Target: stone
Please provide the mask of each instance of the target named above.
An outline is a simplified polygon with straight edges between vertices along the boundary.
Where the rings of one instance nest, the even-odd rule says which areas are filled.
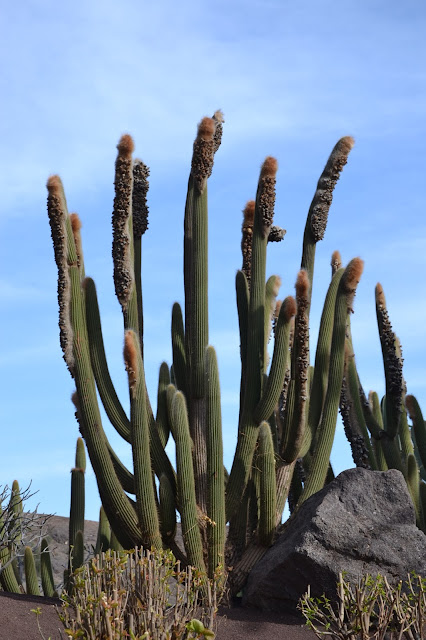
[[[283,533],[252,570],[243,593],[243,606],[254,606],[267,611],[294,611],[301,596],[311,587],[311,595],[319,596],[325,593],[332,601],[336,601],[336,587],[340,571],[347,571],[346,579],[355,584],[364,574],[385,575],[391,583],[406,579],[409,572],[413,571],[426,577],[426,535],[416,527],[414,507],[403,476],[397,469],[384,472],[355,468],[343,472],[319,492],[310,497],[290,520]]]

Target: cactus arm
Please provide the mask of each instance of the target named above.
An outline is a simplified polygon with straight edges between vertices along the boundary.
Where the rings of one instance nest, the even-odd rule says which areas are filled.
[[[238,316],[239,325],[240,345],[241,372],[240,393],[240,419],[241,417],[241,409],[243,405],[245,387],[247,363],[247,330],[249,299],[249,286],[247,277],[244,271],[237,271],[236,278],[236,296]]]
[[[145,232],[148,226],[148,217],[147,194],[149,186],[148,179],[149,173],[149,169],[141,160],[135,159],[133,166],[132,205],[132,216],[134,259],[134,272],[139,325],[138,328],[139,341],[141,346],[141,354],[143,359],[144,349],[143,305],[141,272],[142,260],[142,236]]]
[[[79,267],[80,273],[80,279],[81,281],[85,278],[84,260],[82,246],[82,242],[80,230],[82,225],[79,217],[77,213],[71,213],[69,217],[75,245],[77,254],[77,262]]]
[[[26,593],[32,595],[41,596],[37,575],[35,564],[34,556],[31,547],[26,546],[24,552],[24,563],[26,586]]]
[[[246,278],[248,289],[250,288],[252,263],[252,247],[253,229],[255,209],[255,200],[251,200],[247,202],[243,211],[242,236],[241,244],[242,258],[242,268],[241,270],[244,274]]]
[[[265,300],[264,307],[265,311],[264,324],[264,369],[263,373],[267,372],[269,362],[268,345],[270,340],[272,328],[272,321],[274,317],[276,305],[276,301],[281,285],[281,277],[274,275],[268,278],[265,287]]]
[[[140,532],[136,516],[118,480],[110,457],[106,438],[102,428],[102,424],[96,397],[95,384],[89,361],[87,338],[85,340],[85,326],[81,300],[77,286],[74,282],[75,289],[72,298],[73,314],[76,338],[74,342],[74,349],[76,365],[76,384],[85,430],[84,435],[90,458],[95,473],[105,509],[109,517],[115,512],[119,524],[123,546],[130,548],[140,541]]]
[[[194,445],[193,455],[196,487],[197,502],[202,511],[206,511],[207,492],[206,475],[207,471],[206,446],[204,358],[208,340],[208,227],[207,182],[213,167],[214,155],[220,144],[223,118],[221,112],[216,112],[213,118],[203,118],[198,126],[197,136],[194,142],[191,170],[189,178],[184,221],[184,278],[185,300],[185,344],[187,375],[189,386],[187,398],[188,403],[190,432]]]
[[[414,453],[414,448],[412,440],[407,418],[407,412],[405,407],[403,404],[402,409],[401,420],[400,424],[399,435],[402,456],[405,462],[407,460],[409,455]]]
[[[347,266],[340,282],[336,299],[335,315],[330,359],[329,380],[324,408],[319,428],[318,439],[311,466],[298,506],[314,493],[323,487],[329,465],[329,461],[336,425],[344,365],[346,324],[348,314],[351,309],[353,298],[362,273],[363,263],[359,258],[355,258]]]
[[[376,392],[370,391],[368,401],[365,395],[362,385],[359,382],[359,390],[364,417],[366,425],[373,439],[373,444],[379,440],[381,431],[383,430],[383,421],[380,407],[380,403]]]
[[[266,250],[268,233],[273,220],[277,163],[274,158],[268,157],[263,163],[260,174],[256,198],[253,232],[252,251],[252,270],[247,335],[247,363],[246,386],[238,434],[236,451],[227,486],[226,505],[227,521],[236,512],[248,481],[258,434],[259,426],[255,421],[253,414],[262,394],[264,362],[264,336]]]
[[[75,467],[71,471],[71,499],[69,525],[69,547],[73,546],[76,533],[80,530],[84,533],[85,498],[85,480],[86,460],[84,444],[82,438],[78,438],[77,442],[76,451]]]
[[[101,506],[100,511],[96,545],[95,548],[95,555],[97,555],[108,550],[110,548],[111,534],[111,527],[103,506]]]
[[[250,541],[233,570],[231,576],[232,593],[236,593],[241,590],[253,566],[260,561],[270,545],[275,534],[277,514],[275,473],[275,458],[272,438],[269,425],[264,421],[259,428],[259,453],[257,460],[259,471],[259,539]],[[295,465],[286,465],[287,471]]]
[[[76,384],[84,427],[84,435],[90,458],[97,480],[99,489],[104,506],[109,518],[114,518],[117,524],[114,528],[120,531],[120,540],[125,548],[130,548],[136,544],[140,543],[140,532],[135,513],[126,496],[116,475],[107,444],[107,440],[103,431],[101,419],[97,403],[95,385],[90,365],[87,342],[84,338],[84,324],[80,298],[76,290],[72,300],[75,308],[74,315],[77,336],[82,337],[75,340]]]
[[[298,501],[303,491],[303,487],[301,478],[298,472],[297,463],[292,478],[290,488],[288,495],[288,503],[290,515],[294,512]]]
[[[41,543],[40,566],[40,571],[43,594],[47,597],[57,597],[57,594],[55,590],[53,573],[52,568],[50,553],[47,540],[43,538]]]
[[[421,409],[416,399],[413,395],[407,395],[405,401],[408,412],[413,425],[415,441],[423,467],[426,468],[426,426]]]
[[[115,178],[114,182],[115,190],[114,204],[112,217],[113,237],[112,253],[114,268],[113,275],[116,295],[122,309],[125,329],[132,329],[139,333],[138,305],[134,269],[134,242],[133,235],[132,202],[133,179],[132,156],[134,145],[131,135],[125,134],[121,138],[117,146],[118,152],[115,165]]]
[[[112,551],[120,552],[123,551],[123,547],[116,536],[115,535],[113,531],[111,531],[111,534],[110,547]]]
[[[405,386],[402,373],[402,359],[398,340],[393,330],[390,322],[383,290],[380,284],[378,283],[375,290],[376,308],[376,313],[383,358],[386,384],[386,413],[385,428],[390,438],[394,438],[398,432],[400,424]]]
[[[373,470],[377,470],[377,464],[365,421],[365,413],[361,402],[359,378],[357,372],[351,338],[347,339],[347,355],[348,359],[346,373],[346,383],[349,396],[349,401],[352,406],[351,413],[353,417],[352,423],[354,428],[353,433],[357,442],[367,454],[369,467]],[[348,331],[350,336],[350,324],[348,320]],[[355,440],[350,446],[356,447]],[[359,466],[357,462],[354,457],[355,463]]]
[[[113,217],[113,251],[115,291],[122,308],[125,328],[133,329],[138,333],[140,329],[136,287],[134,279],[134,247],[132,205],[133,180],[132,161],[133,142],[130,136],[124,135],[119,141],[115,177],[115,193]],[[168,474],[171,482],[175,482],[169,461],[161,444],[147,393],[145,389],[152,458],[155,471],[158,477],[164,469]],[[136,224],[136,237],[140,232],[138,218]]]
[[[73,573],[78,569],[83,566],[84,562],[84,533],[80,530],[76,533],[73,547],[70,551],[70,569],[69,577]]]
[[[191,172],[189,180],[187,202],[185,212],[185,238],[184,242],[185,260],[185,336],[187,373],[190,383],[190,394],[196,398],[202,398],[204,393],[204,379],[203,374],[204,352],[208,342],[207,261],[207,185],[204,186],[202,193],[198,192],[195,180]]]
[[[147,414],[145,380],[139,342],[137,335],[133,330],[127,330],[125,336],[124,357],[129,380],[131,404],[130,408],[131,418],[132,449],[136,495],[136,501],[139,523],[142,534],[142,543],[147,548],[154,547],[161,550],[162,545],[157,508],[152,479],[148,422]]]
[[[146,388],[145,387],[146,401],[146,406],[148,422],[150,443],[150,450],[152,466],[157,477],[159,478],[163,472],[167,475],[171,484],[176,492],[176,474],[161,441],[159,431],[152,410],[147,393]]]
[[[120,530],[123,546],[130,548],[140,540],[140,532],[134,511],[118,480],[109,455],[97,401],[95,383],[91,367],[88,343],[84,301],[79,272],[76,249],[67,213],[61,197],[63,190],[59,177],[51,177],[48,182],[48,210],[51,223],[52,235],[58,267],[58,288],[60,295],[60,320],[63,324],[68,367],[75,378],[79,401],[79,411],[81,415],[81,423],[84,427],[84,435],[90,458],[97,480],[99,490],[107,512],[116,520],[116,528]],[[68,347],[70,340],[72,345],[72,357],[70,357]],[[66,278],[63,273],[65,264],[67,269]],[[61,320],[61,309],[66,311]]]
[[[160,475],[159,486],[160,510],[161,511],[160,526],[163,543],[167,548],[174,539],[176,532],[176,503],[174,493],[166,474]]]
[[[424,482],[420,482],[419,487],[420,498],[421,502],[422,510],[424,517],[425,520],[426,518],[426,483]]]
[[[274,447],[275,454],[278,456],[279,452],[279,439],[277,426],[276,413],[278,402],[277,404],[274,409],[274,410],[270,415],[268,420],[266,421],[269,423],[271,431]]]
[[[186,398],[188,397],[187,376],[187,367],[185,349],[185,336],[183,319],[181,307],[179,303],[175,302],[172,309],[172,319],[171,330],[172,342],[173,364],[173,369],[175,381],[177,388],[183,392]]]
[[[118,457],[107,440],[107,446],[112,463],[117,476],[121,484],[124,491],[131,494],[135,495],[136,491],[135,486],[134,474],[130,472],[127,468]]]
[[[195,484],[191,450],[192,446],[189,430],[187,411],[185,399],[181,392],[177,391],[174,396],[172,404],[172,417],[171,424],[172,432],[176,445],[176,457],[179,503],[181,516],[182,534],[189,564],[205,571],[201,537],[198,525],[197,506],[195,492]]]
[[[208,250],[207,243],[207,181],[211,174],[213,167],[214,155],[220,145],[222,129],[223,115],[218,110],[212,118],[203,118],[199,124],[193,150],[191,170],[189,178],[184,224],[185,235],[184,242],[184,276],[185,298],[185,332],[187,365],[190,376],[190,397],[201,398],[204,393],[204,356],[208,341],[208,297],[207,284],[208,280],[207,261]]]
[[[425,527],[424,517],[421,498],[420,495],[420,485],[421,481],[418,466],[414,454],[409,454],[407,461],[407,479],[406,477],[407,484],[414,506],[416,514],[416,523],[418,527],[424,531]]]
[[[292,359],[293,405],[291,414],[289,411],[285,430],[283,434],[281,450],[281,457],[288,463],[297,459],[305,438],[307,415],[308,382],[309,364],[309,337],[308,314],[308,301],[309,285],[308,276],[306,270],[300,270],[296,282],[296,292],[297,312],[295,318],[295,326]]]
[[[381,442],[381,432],[383,429],[383,422],[379,399],[377,393],[370,390],[369,395],[368,402],[364,400],[363,405],[366,422],[372,436],[372,440],[376,458],[378,469],[382,471],[388,470],[388,466],[386,460]]]
[[[11,558],[11,553],[8,547],[1,544],[0,547],[0,583],[4,591],[12,593],[21,593],[17,579],[12,565],[13,559],[13,555]],[[2,514],[0,512],[0,531],[2,531],[3,525],[4,527]]]
[[[399,470],[403,474],[406,479],[407,476],[407,471],[406,466],[403,462],[399,445],[396,438],[390,438],[388,434],[385,429],[381,434],[381,440],[380,440],[384,455],[388,469],[395,469]]]
[[[134,283],[135,289],[138,324],[138,336],[139,338],[142,357],[144,356],[144,332],[143,309],[142,282],[142,239],[133,234],[133,251],[134,273]]]
[[[206,351],[206,397],[207,453],[208,499],[207,503],[208,527],[208,576],[213,578],[218,567],[224,564],[224,550],[226,530],[225,525],[225,481],[224,476],[220,392],[218,368],[215,350],[209,346]]]
[[[9,539],[13,539],[13,547],[11,544],[10,548],[11,552],[21,544],[22,540],[22,531],[21,520],[23,512],[23,501],[21,495],[20,487],[18,481],[13,480],[8,507],[9,513],[14,515],[9,521],[8,533]],[[18,584],[22,584],[22,574],[17,557],[13,555],[12,560],[12,565]],[[0,538],[3,537],[3,532],[0,524]]]
[[[87,328],[91,363],[98,391],[107,416],[118,433],[128,442],[130,442],[130,423],[116,393],[115,389],[110,376],[106,358],[102,334],[101,323],[98,303],[95,284],[91,278],[86,278],[83,283],[85,291],[86,311]]]
[[[169,384],[166,390],[166,399],[169,423],[171,427],[172,417],[172,406],[174,397],[177,390],[178,390],[175,385],[171,383],[172,384]]]
[[[155,419],[158,434],[162,447],[165,448],[169,437],[170,427],[168,422],[167,405],[167,388],[170,383],[170,375],[167,363],[163,362],[160,367],[157,397],[157,406],[156,421]]]
[[[319,179],[313,199],[310,206],[305,227],[303,242],[303,248],[301,264],[301,268],[307,271],[310,288],[308,296],[308,319],[309,313],[313,279],[314,273],[314,266],[316,243],[323,239],[325,232],[329,210],[332,202],[333,192],[341,172],[347,161],[348,156],[354,144],[354,139],[348,136],[342,138],[337,142],[330,155]]]
[[[58,270],[58,294],[60,341],[64,359],[71,376],[74,377],[73,332],[70,315],[71,293],[71,283],[69,269],[69,265],[77,265],[77,254],[65,197],[63,186],[59,176],[54,175],[49,178],[47,183],[48,195],[47,206],[55,259]]]
[[[273,540],[276,524],[276,493],[275,470],[275,457],[272,436],[270,428],[267,422],[262,422],[260,426],[259,435],[259,449],[258,464],[260,472],[260,489],[259,512],[259,539],[262,544],[266,546],[270,546]]]
[[[276,525],[278,526],[281,522],[283,512],[290,488],[293,475],[297,459],[289,463],[288,463],[279,458],[276,471]]]
[[[293,298],[290,296],[286,298],[281,306],[275,329],[275,335],[274,348],[270,371],[268,376],[263,394],[254,412],[254,419],[259,424],[269,418],[272,414],[278,402],[280,393],[283,385],[285,373],[287,369],[289,361],[289,347],[290,333],[292,325],[291,320],[294,316],[296,312],[296,304]]]
[[[315,359],[314,371],[308,417],[308,427],[307,431],[310,435],[309,449],[319,423],[324,403],[327,387],[330,353],[333,328],[336,296],[339,284],[344,272],[344,268],[340,268],[334,274],[328,288],[321,316]]]
[[[112,218],[113,228],[113,247],[114,279],[116,294],[122,308],[125,329],[132,329],[137,332],[143,331],[143,327],[139,320],[138,300],[142,304],[141,291],[138,293],[135,281],[134,262],[135,258],[134,249],[134,238],[139,236],[146,226],[146,221],[138,219],[137,193],[133,194],[134,180],[132,165],[133,140],[126,134],[120,140],[118,146],[118,155],[116,160],[114,209]],[[164,469],[169,474],[170,482],[174,482],[170,464],[159,437],[146,388],[145,391],[153,466],[158,477]],[[137,214],[134,233],[132,206],[134,205]],[[142,358],[142,350],[140,346],[140,352]]]

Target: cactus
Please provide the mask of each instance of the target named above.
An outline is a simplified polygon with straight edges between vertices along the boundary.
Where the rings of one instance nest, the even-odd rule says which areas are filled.
[[[375,291],[377,320],[382,352],[386,386],[386,394],[380,403],[376,392],[370,391],[368,401],[356,370],[349,322],[347,328],[347,341],[346,366],[343,383],[340,407],[346,431],[352,448],[354,460],[357,466],[368,466],[373,469],[386,470],[392,468],[399,469],[404,476],[415,507],[417,526],[426,532],[424,505],[424,490],[426,453],[426,429],[421,410],[415,396],[406,395],[406,385],[403,377],[401,345],[392,328],[382,286],[377,283]],[[412,422],[411,430],[407,418],[407,411]]]
[[[40,567],[40,571],[42,587],[44,595],[48,597],[57,597],[57,593],[54,586],[54,581],[51,560],[48,542],[44,537],[41,543]]]
[[[13,545],[9,545],[9,549],[12,559],[12,565],[18,584],[22,585],[22,566],[21,559],[14,556],[13,547],[19,546],[22,542],[22,530],[20,524],[20,519],[23,513],[23,502],[21,498],[21,493],[19,484],[17,480],[14,480],[12,484],[11,495],[10,493],[9,509],[15,515],[9,522],[9,536],[14,540]]]
[[[268,156],[261,167],[256,199],[245,206],[241,246],[244,263],[236,278],[241,360],[240,408],[237,446],[229,478],[223,469],[219,379],[215,351],[208,345],[207,236],[207,184],[221,140],[223,116],[220,112],[201,121],[194,144],[184,217],[184,315],[178,302],[173,305],[171,328],[173,364],[161,363],[155,419],[144,379],[141,260],[142,236],[147,226],[148,168],[140,161],[132,161],[133,141],[127,134],[120,139],[116,164],[113,227],[114,286],[122,309],[125,338],[124,358],[128,375],[131,403],[130,418],[126,415],[111,382],[103,344],[101,324],[94,282],[85,276],[78,218],[68,214],[62,183],[57,175],[48,179],[48,209],[58,273],[60,340],[65,360],[76,385],[75,403],[79,425],[97,480],[102,505],[115,537],[125,549],[138,545],[173,548],[183,562],[207,569],[211,578],[222,564],[234,566],[231,589],[239,591],[252,565],[274,541],[297,463],[305,469],[306,477],[293,480],[293,497],[299,497],[295,508],[332,478],[329,457],[333,441],[344,372],[351,370],[350,393],[356,388],[356,372],[345,357],[346,331],[354,293],[362,271],[362,261],[357,257],[342,269],[339,254],[332,254],[333,277],[324,303],[314,368],[310,366],[309,323],[316,245],[324,236],[333,190],[354,143],[351,137],[342,138],[335,146],[320,177],[307,217],[300,271],[296,281],[296,295],[276,304],[280,281],[277,275],[265,280],[268,242],[282,240],[286,231],[273,225],[277,160]],[[133,471],[119,461],[104,432],[97,401],[96,387],[112,426],[133,448]],[[175,544],[176,510],[181,515],[185,554]],[[170,434],[176,442],[176,472],[164,449]],[[394,422],[400,420],[397,397],[385,405]],[[270,366],[267,345],[273,328],[274,346]],[[225,543],[225,523],[229,521],[229,534]],[[356,405],[360,416],[366,407]],[[370,447],[371,459],[379,454]],[[159,481],[158,491],[152,472]],[[369,421],[376,420],[370,410]]]
[[[26,546],[24,552],[24,562],[26,581],[26,589],[28,594],[40,596],[41,595],[37,575],[34,557],[31,547]]]
[[[69,560],[70,566],[68,567],[69,571],[72,565],[75,569],[75,562],[73,558],[76,537],[79,530],[83,536],[84,534],[85,495],[85,481],[86,459],[84,444],[82,438],[78,438],[76,448],[76,453],[75,466],[71,471],[71,494],[70,507],[69,530],[69,542],[70,556]]]
[[[95,555],[97,555],[108,550],[111,544],[111,528],[108,520],[105,513],[103,506],[101,506],[100,510],[99,519],[99,523],[97,536],[97,540],[95,548]]]

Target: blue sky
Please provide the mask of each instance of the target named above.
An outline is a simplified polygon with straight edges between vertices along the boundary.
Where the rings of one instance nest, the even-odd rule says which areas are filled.
[[[403,345],[406,384],[426,411],[426,296],[425,147],[426,119],[426,7],[422,2],[383,0],[308,1],[252,0],[157,2],[78,0],[60,3],[23,1],[2,6],[0,50],[0,124],[3,152],[0,158],[0,298],[1,348],[0,352],[2,455],[0,484],[11,484],[14,478],[40,492],[28,505],[40,504],[39,511],[69,515],[70,478],[78,432],[70,397],[74,387],[61,356],[57,325],[56,274],[46,209],[46,179],[52,172],[62,175],[69,207],[81,215],[86,272],[97,282],[107,353],[113,377],[124,405],[128,396],[122,356],[122,319],[112,282],[111,229],[115,148],[121,134],[128,131],[135,139],[136,155],[151,167],[149,229],[143,240],[143,282],[147,382],[154,406],[158,371],[162,359],[171,362],[170,325],[172,303],[183,300],[183,211],[193,141],[199,119],[221,107],[225,115],[224,137],[209,184],[210,264],[210,342],[217,348],[222,389],[225,463],[230,467],[235,446],[239,380],[239,348],[234,286],[235,271],[241,266],[240,246],[241,209],[255,194],[259,168],[266,155],[275,155],[279,161],[275,223],[288,230],[283,243],[269,247],[267,273],[282,276],[281,299],[292,293],[301,257],[303,228],[315,185],[334,143],[343,135],[353,135],[356,143],[335,192],[325,239],[317,246],[310,343],[315,346],[318,322],[330,274],[331,251],[339,248],[345,264],[358,254],[366,261],[352,320],[356,358],[364,389],[384,393],[384,377],[375,316],[374,287],[378,281],[383,285],[393,326]],[[331,459],[336,472],[354,465],[340,425]],[[98,519],[99,502],[94,475],[88,470],[86,518]],[[118,437],[111,436],[118,453],[129,463],[130,450]]]

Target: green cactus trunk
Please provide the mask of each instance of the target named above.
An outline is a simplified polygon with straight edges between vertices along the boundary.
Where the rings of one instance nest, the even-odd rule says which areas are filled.
[[[50,553],[49,546],[47,539],[43,537],[41,544],[40,567],[40,573],[43,592],[45,597],[59,597],[55,589],[53,573]]]
[[[75,537],[78,530],[84,532],[85,502],[85,480],[86,460],[84,444],[82,438],[78,438],[77,442],[75,467],[71,471],[71,500],[69,524],[69,544],[70,548],[74,545]]]
[[[185,399],[181,392],[176,391],[172,402],[171,425],[173,436],[176,443],[176,457],[178,484],[178,499],[181,511],[182,534],[189,564],[205,571],[202,540],[198,523],[198,512],[195,491],[194,471],[192,461],[192,442],[189,430],[187,409]]]
[[[219,567],[224,567],[224,549],[226,533],[225,524],[225,483],[223,461],[223,452],[220,395],[219,376],[216,355],[214,347],[208,347],[206,353],[206,411],[207,433],[207,447],[208,507],[207,512],[208,518],[207,522],[208,540],[208,577],[213,578]]]
[[[355,258],[349,263],[340,281],[337,293],[329,371],[329,378],[323,413],[318,430],[318,437],[315,451],[308,477],[301,497],[297,506],[299,506],[308,498],[323,487],[325,482],[329,465],[329,461],[335,430],[343,376],[347,317],[352,306],[352,302],[363,268],[363,263],[359,258]]]
[[[26,546],[24,552],[24,565],[25,571],[26,593],[32,595],[41,596],[41,595],[36,569],[34,557],[32,550],[29,546]]]

